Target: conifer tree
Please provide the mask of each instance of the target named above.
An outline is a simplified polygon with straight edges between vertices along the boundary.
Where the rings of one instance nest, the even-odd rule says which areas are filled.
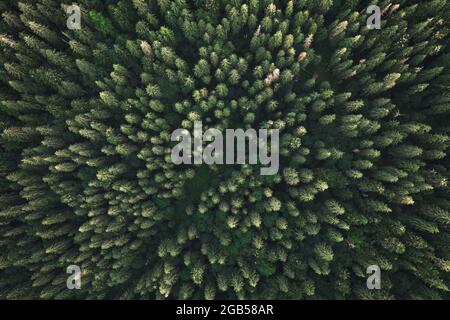
[[[238,1],[147,1],[141,0],[81,1],[82,29],[68,30],[66,9],[73,1],[37,0],[32,2],[9,0],[0,2],[0,262],[0,298],[13,299],[313,299],[449,299],[450,273],[450,170],[449,148],[450,82],[450,1],[378,1],[382,12],[381,30],[367,28],[366,6],[361,2],[321,0],[291,1],[246,0]],[[258,165],[175,165],[171,160],[171,132],[182,127],[191,130],[197,120],[209,129],[280,129],[280,169],[274,176],[260,176]],[[376,263],[382,270],[382,289],[373,291],[366,288],[366,268]],[[82,290],[67,290],[67,266],[78,265],[82,271]]]

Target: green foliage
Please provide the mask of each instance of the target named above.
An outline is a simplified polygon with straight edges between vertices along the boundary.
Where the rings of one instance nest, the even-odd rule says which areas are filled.
[[[270,263],[266,262],[261,262],[261,263],[256,265],[256,267],[260,275],[264,277],[268,277],[276,273],[276,266]]]
[[[82,30],[67,30],[64,6],[57,0],[1,1],[0,40],[0,298],[20,299],[449,299],[450,275],[450,159],[448,155],[450,144],[450,53],[450,1],[398,1],[398,5],[378,1],[383,13],[381,30],[367,29],[366,5],[359,1],[274,1],[258,0],[228,1],[198,0],[194,1],[144,0],[82,1]],[[201,120],[205,129],[280,129],[280,169],[274,176],[259,176],[259,165],[175,165],[170,159],[172,131],[181,128],[192,130],[195,121]],[[66,290],[66,267],[77,264],[82,270],[82,290]],[[376,263],[382,270],[381,291],[366,290],[366,268]]]
[[[97,30],[105,34],[112,34],[114,30],[114,28],[110,20],[99,12],[94,10],[90,10],[92,11],[89,11],[89,16],[91,20],[95,26]]]

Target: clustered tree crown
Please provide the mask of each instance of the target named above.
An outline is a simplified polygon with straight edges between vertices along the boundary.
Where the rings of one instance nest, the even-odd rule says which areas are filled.
[[[81,30],[69,30],[66,26],[68,1],[45,0],[25,1],[0,1],[0,293],[0,298],[230,299],[335,299],[450,298],[450,229],[449,144],[450,96],[449,1],[374,0],[369,3],[381,7],[381,30],[367,28],[367,5],[361,1],[317,0],[294,1],[262,0],[111,0],[107,1],[77,0],[81,10]],[[280,130],[280,171],[274,176],[260,176],[258,165],[176,165],[170,160],[172,130],[192,127],[200,119],[206,128],[263,128]],[[366,267],[377,264],[382,270],[381,290],[367,290]],[[82,289],[68,291],[66,267],[77,264],[82,270]]]

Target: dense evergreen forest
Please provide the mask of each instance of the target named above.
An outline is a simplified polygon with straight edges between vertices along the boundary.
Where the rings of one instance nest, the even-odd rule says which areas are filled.
[[[367,1],[345,0],[75,0],[1,0],[0,11],[0,298],[7,299],[450,299],[450,156],[450,0],[395,0]],[[260,165],[175,165],[171,160],[171,133],[178,128],[192,129],[195,121],[201,121],[206,128],[278,129],[280,133],[280,167],[277,175],[260,175]],[[77,264],[81,270],[81,289],[68,290],[66,267]],[[366,268],[373,264],[381,268],[381,289],[368,290]],[[67,28],[67,7],[75,2],[81,10],[81,29]],[[367,28],[369,4],[381,8],[381,29]]]

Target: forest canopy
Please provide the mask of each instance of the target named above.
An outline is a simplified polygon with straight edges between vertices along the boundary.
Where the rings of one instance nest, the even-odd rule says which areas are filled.
[[[0,299],[450,299],[450,159],[448,153],[450,142],[450,0],[384,0],[362,1],[350,0],[123,0],[29,1],[3,0],[0,8]],[[197,120],[207,129],[279,129],[279,171],[273,175],[260,175],[260,165],[175,164],[171,160],[171,132],[180,128],[191,131]],[[81,271],[81,289],[67,289],[67,266],[78,265]],[[381,289],[368,290],[366,268],[375,265],[381,269]],[[369,4],[380,7],[380,29],[367,27]],[[80,7],[81,28],[68,28],[71,4]]]

